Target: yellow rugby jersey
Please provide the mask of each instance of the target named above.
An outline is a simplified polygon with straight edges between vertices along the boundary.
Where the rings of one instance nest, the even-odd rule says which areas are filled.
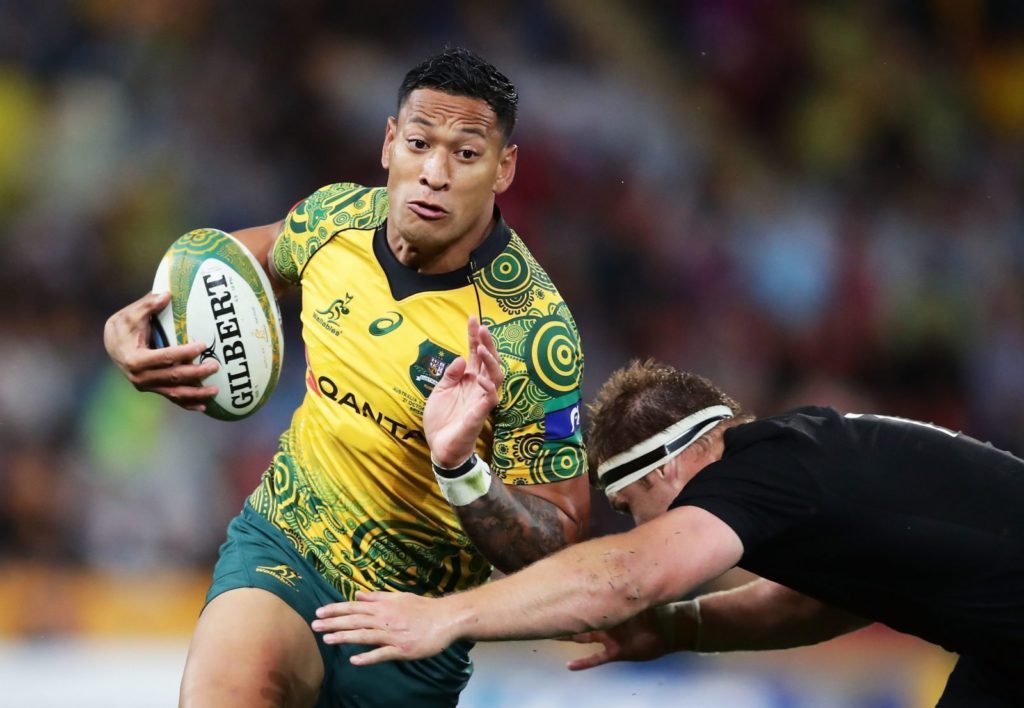
[[[393,589],[435,596],[482,583],[492,569],[471,543],[435,481],[421,423],[426,398],[451,361],[467,354],[467,318],[474,313],[488,326],[500,354],[505,379],[499,402],[479,439],[476,452],[491,463],[492,473],[506,484],[539,484],[582,476],[586,471],[579,425],[580,385],[583,363],[575,321],[550,279],[496,210],[496,226],[472,255],[472,265],[448,274],[421,274],[400,264],[386,243],[387,190],[335,183],[319,190],[291,210],[271,255],[280,275],[302,287],[302,327],[306,358],[306,394],[249,504],[283,531],[303,555],[348,598],[358,589]]]

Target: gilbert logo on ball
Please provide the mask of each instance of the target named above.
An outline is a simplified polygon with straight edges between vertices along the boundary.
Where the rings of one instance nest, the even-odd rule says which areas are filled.
[[[161,261],[154,280],[153,292],[171,292],[171,302],[152,321],[154,347],[203,341],[210,347],[196,359],[196,363],[212,358],[220,364],[218,371],[206,378],[203,384],[218,386],[219,393],[206,403],[206,415],[223,420],[238,420],[252,414],[269,398],[279,378],[283,354],[283,340],[278,306],[266,273],[249,250],[229,234],[215,229],[199,229],[183,235],[171,245]]]

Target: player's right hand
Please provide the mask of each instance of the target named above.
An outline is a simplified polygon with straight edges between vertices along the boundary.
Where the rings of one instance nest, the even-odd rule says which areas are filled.
[[[213,358],[197,365],[192,362],[208,347],[202,341],[156,349],[148,347],[150,332],[150,318],[166,306],[170,298],[169,293],[150,293],[115,313],[107,320],[104,330],[104,346],[109,356],[137,390],[158,393],[186,410],[205,411],[205,401],[219,392],[216,386],[204,386],[201,380],[217,370],[219,365]]]
[[[495,343],[486,326],[481,325],[475,316],[470,316],[467,323],[468,341],[468,360],[459,356],[447,367],[441,379],[429,395],[423,413],[423,428],[433,461],[443,467],[451,469],[458,466],[472,455],[486,418],[498,403],[504,376]]]
[[[658,620],[652,608],[611,629],[584,633],[565,638],[565,640],[583,644],[601,643],[602,650],[586,656],[571,660],[567,664],[568,669],[574,671],[584,670],[615,661],[648,661],[670,652],[658,628]]]

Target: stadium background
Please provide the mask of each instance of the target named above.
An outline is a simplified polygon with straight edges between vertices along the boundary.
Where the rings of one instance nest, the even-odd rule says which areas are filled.
[[[503,69],[521,89],[520,172],[501,203],[506,215],[550,272],[576,315],[587,351],[586,396],[630,357],[651,356],[710,375],[751,408],[766,415],[803,401],[924,418],[1024,453],[1024,164],[1024,5],[1014,0],[923,0],[803,2],[784,0],[405,2],[155,0],[0,0],[0,565],[0,705],[173,706],[187,639],[224,526],[258,476],[303,389],[294,300],[283,304],[290,328],[285,377],[270,405],[242,424],[217,423],[134,392],[105,359],[100,338],[106,316],[147,290],[157,259],[173,237],[201,224],[229,229],[276,220],[300,197],[333,180],[380,183],[379,144],[404,70],[450,41],[475,49]],[[653,705],[899,708],[933,703],[952,657],[905,636],[875,628],[814,649],[758,655],[686,657],[569,675],[560,664],[581,649],[554,642],[479,647],[477,672],[463,706]],[[595,497],[594,532],[625,528]]]

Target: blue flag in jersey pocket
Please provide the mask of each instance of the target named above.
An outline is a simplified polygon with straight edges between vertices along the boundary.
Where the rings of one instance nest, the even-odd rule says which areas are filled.
[[[544,402],[544,440],[563,440],[572,437],[578,441],[581,437],[580,424],[580,415],[581,397],[578,390],[562,396]]]

